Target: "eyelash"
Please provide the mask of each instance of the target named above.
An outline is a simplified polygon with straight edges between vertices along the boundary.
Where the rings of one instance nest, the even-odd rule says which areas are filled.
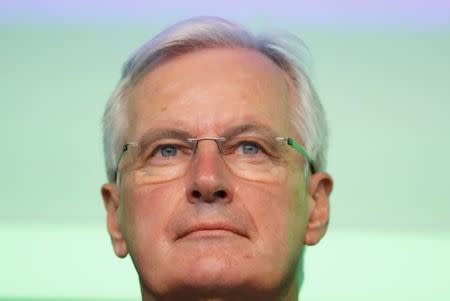
[[[150,158],[155,156],[156,155],[164,148],[168,147],[176,149],[178,151],[180,151],[182,147],[182,146],[176,144],[170,143],[166,143],[168,144],[161,144],[157,146],[154,150],[152,150],[149,156]]]

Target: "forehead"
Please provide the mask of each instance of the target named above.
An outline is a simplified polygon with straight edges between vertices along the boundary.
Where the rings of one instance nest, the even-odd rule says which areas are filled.
[[[221,48],[200,50],[173,58],[159,65],[143,78],[132,90],[129,97],[128,114],[129,126],[127,135],[129,139],[135,139],[150,129],[155,128],[180,128],[197,136],[206,135],[218,135],[229,127],[252,123],[260,124],[278,131],[287,132],[289,123],[287,123],[289,91],[286,74],[269,59],[256,51],[244,49]]]

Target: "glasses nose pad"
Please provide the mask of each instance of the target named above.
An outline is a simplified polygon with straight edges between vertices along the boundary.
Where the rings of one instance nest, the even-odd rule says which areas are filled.
[[[222,137],[201,137],[199,138],[191,138],[187,139],[187,141],[193,144],[192,147],[193,153],[195,154],[197,150],[199,142],[205,140],[212,140],[216,142],[217,148],[220,154],[224,153],[223,152],[223,147],[222,145],[225,140],[226,142],[226,139]]]
[[[216,143],[218,150],[220,154],[223,154],[223,142],[227,139],[223,138],[215,138],[214,140]]]

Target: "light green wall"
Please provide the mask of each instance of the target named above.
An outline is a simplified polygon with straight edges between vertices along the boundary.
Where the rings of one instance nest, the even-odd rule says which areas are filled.
[[[327,238],[318,245],[307,249],[305,260],[305,281],[300,295],[303,301],[396,301],[449,300],[448,284],[450,265],[448,258],[450,251],[450,235],[446,233],[417,233],[362,231],[339,231],[331,230]],[[9,296],[27,297],[27,301],[37,297],[58,300],[72,298],[79,300],[117,299],[122,300],[139,300],[139,290],[138,279],[129,257],[121,260],[114,256],[103,224],[62,223],[57,226],[53,223],[25,223],[3,224],[0,229],[3,245],[0,258],[0,298]]]
[[[392,228],[410,230],[450,230],[450,193],[447,189],[450,147],[448,133],[450,126],[450,32],[379,32],[367,30],[303,31],[299,28],[290,28],[302,36],[311,48],[315,61],[315,81],[327,112],[331,130],[329,168],[336,182],[332,203],[334,226]],[[68,26],[12,26],[0,28],[2,42],[0,61],[3,71],[0,76],[2,106],[0,124],[3,131],[3,142],[0,181],[2,188],[0,215],[4,217],[49,218],[83,220],[87,218],[97,219],[104,216],[98,189],[105,179],[102,160],[100,119],[104,105],[118,78],[121,65],[130,52],[162,28],[157,26]]]
[[[320,30],[293,26],[289,29],[300,34],[311,48],[315,61],[315,81],[327,112],[331,130],[329,169],[336,181],[332,201],[332,218],[330,233],[320,245],[308,250],[304,294],[306,300],[443,300],[450,297],[444,283],[449,277],[450,194],[447,175],[450,165],[450,31],[428,31],[348,29]],[[161,29],[161,25],[145,26],[139,25],[1,25],[0,30],[0,65],[3,69],[0,75],[0,125],[3,141],[0,159],[0,232],[3,238],[0,254],[0,296],[83,297],[129,297],[138,295],[136,278],[130,262],[115,259],[103,224],[104,212],[99,192],[100,186],[105,180],[101,144],[100,119],[104,105],[118,78],[120,66],[131,51]]]

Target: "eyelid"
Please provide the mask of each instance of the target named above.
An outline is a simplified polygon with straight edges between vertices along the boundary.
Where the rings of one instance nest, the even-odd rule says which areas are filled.
[[[242,152],[245,154],[246,154],[256,155],[261,153],[266,153],[264,147],[263,147],[258,143],[252,142],[248,141],[250,142],[245,142],[241,143]],[[246,153],[246,151],[249,151],[250,149],[251,153]],[[257,152],[252,152],[255,151]]]
[[[157,140],[150,143],[141,149],[141,151],[140,155],[145,157],[146,158],[154,156],[162,147],[167,146],[171,146],[177,148],[178,150],[185,149],[192,149],[192,145],[188,142],[186,140],[175,138],[164,138]]]
[[[150,156],[152,157],[156,154],[160,152],[164,147],[170,147],[174,148],[178,150],[179,149],[178,145],[170,143],[171,144],[167,143],[169,144],[160,144],[158,145],[151,151]]]
[[[273,155],[274,150],[271,146],[267,139],[260,137],[256,137],[246,136],[244,137],[235,137],[229,140],[224,146],[224,150],[232,150],[236,149],[246,143],[255,145],[259,148],[260,152],[261,152],[270,156]]]

